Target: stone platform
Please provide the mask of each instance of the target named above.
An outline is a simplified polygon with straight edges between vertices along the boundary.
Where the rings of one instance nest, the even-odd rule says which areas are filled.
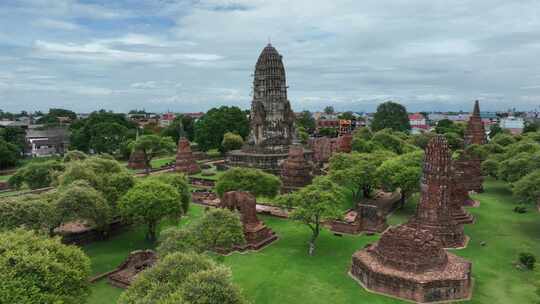
[[[154,251],[150,250],[138,250],[130,253],[126,260],[118,267],[108,275],[108,280],[110,284],[116,287],[123,288],[128,288],[135,279],[140,272],[144,270],[153,266],[157,261],[157,255]]]
[[[226,164],[231,167],[244,167],[260,169],[266,172],[281,176],[281,163],[288,158],[288,151],[281,153],[259,152],[253,152],[242,150],[234,150],[227,153],[226,160]],[[313,153],[311,150],[304,150],[304,156],[307,161],[311,161]]]
[[[369,251],[359,251],[354,254],[350,274],[355,279],[365,288],[371,291],[409,300],[420,303],[425,303],[445,301],[465,300],[469,298],[471,294],[471,263],[453,254],[448,253],[448,261],[446,265],[436,271],[429,271],[422,273],[417,273],[389,268],[370,254]]]

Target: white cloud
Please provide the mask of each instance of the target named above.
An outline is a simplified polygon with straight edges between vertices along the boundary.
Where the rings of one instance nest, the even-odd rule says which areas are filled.
[[[42,27],[52,29],[71,31],[79,29],[80,27],[76,24],[69,22],[60,20],[48,19],[39,19],[35,21],[34,21],[33,25],[38,27]]]

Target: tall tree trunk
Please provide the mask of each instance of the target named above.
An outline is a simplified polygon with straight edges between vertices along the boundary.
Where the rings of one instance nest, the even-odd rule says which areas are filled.
[[[147,240],[154,242],[156,241],[156,229],[157,223],[155,222],[150,222],[148,223]]]
[[[317,222],[314,229],[313,230],[312,236],[309,243],[309,250],[308,252],[310,256],[313,256],[315,249],[315,242],[320,232],[320,227],[318,217],[317,218]]]
[[[400,204],[399,208],[402,209],[404,207],[406,200],[406,193],[402,191],[400,191],[401,193],[400,201],[399,205]]]

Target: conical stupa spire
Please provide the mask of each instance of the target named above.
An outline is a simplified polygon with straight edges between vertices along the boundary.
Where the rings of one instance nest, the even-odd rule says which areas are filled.
[[[473,114],[471,115],[476,116],[480,116],[479,100],[475,100],[475,106],[474,104]]]

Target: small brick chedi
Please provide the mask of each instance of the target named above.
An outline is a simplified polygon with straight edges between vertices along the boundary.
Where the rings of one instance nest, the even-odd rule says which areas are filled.
[[[304,150],[302,146],[295,145],[290,147],[288,157],[282,164],[281,175],[281,179],[283,183],[283,191],[286,192],[294,191],[311,183],[312,179],[312,166],[305,158],[304,154]]]
[[[285,71],[281,56],[272,45],[268,44],[263,50],[259,57],[255,67],[253,86],[253,97],[251,109],[250,133],[245,145],[239,150],[230,151],[227,156],[227,164],[231,166],[258,168],[279,175],[280,171],[279,162],[287,158],[289,147],[292,143],[295,132],[294,127],[295,116],[287,96],[287,89]]]
[[[448,144],[443,136],[437,136],[431,140],[427,147],[424,162],[424,169],[421,187],[421,198],[415,216],[406,224],[388,229],[377,243],[355,253],[351,269],[351,275],[360,281],[365,288],[382,293],[419,302],[447,301],[467,298],[471,291],[471,263],[444,250],[445,247],[461,247],[464,243],[463,227],[452,218],[450,211],[450,192],[452,188],[452,176],[453,172]]]
[[[156,263],[158,259],[157,255],[154,251],[150,250],[138,250],[130,253],[125,261],[112,272],[108,276],[109,283],[117,287],[124,288],[129,287],[134,280],[135,280],[139,273],[148,268],[152,267]]]
[[[451,192],[451,203],[450,207],[452,216],[458,223],[463,224],[472,224],[474,221],[474,216],[469,213],[463,206],[466,205],[474,205],[474,200],[472,203],[470,198],[464,182],[465,177],[465,173],[464,162],[454,161],[453,164],[454,175],[453,184],[452,183],[453,188]]]
[[[142,151],[138,150],[134,150],[131,154],[128,163],[128,168],[133,169],[145,169],[146,167],[145,161],[144,154]]]
[[[254,196],[248,192],[234,191],[230,191],[223,194],[219,207],[223,208],[227,208],[234,211],[238,211],[243,225],[244,233],[246,244],[234,246],[234,249],[239,251],[252,250],[257,250],[277,240],[276,234],[261,221],[258,219],[256,209],[256,200]]]
[[[452,165],[451,152],[445,138],[441,135],[436,135],[428,144],[425,153],[423,168],[423,174],[421,182],[421,196],[417,208],[416,213],[407,225],[416,226],[420,229],[426,229],[431,231],[438,240],[439,238],[444,248],[456,248],[463,247],[465,243],[465,238],[463,230],[463,225],[459,224],[452,216],[451,211],[453,185],[454,181],[454,173]]]
[[[197,173],[201,171],[199,166],[196,161],[191,150],[190,142],[185,138],[181,138],[178,143],[176,159],[175,167],[175,171],[187,174],[193,174]]]
[[[481,165],[482,159],[479,158],[473,155],[464,155],[464,157],[458,161],[464,162],[463,166],[466,178],[464,180],[466,190],[478,192],[478,193],[483,192],[483,177],[481,169]],[[485,129],[481,119],[478,99],[476,100],[472,114],[469,119],[467,127],[465,131],[464,143],[466,147],[473,144],[482,145],[486,143]]]

